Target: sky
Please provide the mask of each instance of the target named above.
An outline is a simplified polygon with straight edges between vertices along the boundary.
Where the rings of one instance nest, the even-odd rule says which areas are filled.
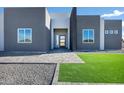
[[[123,37],[124,39],[124,7],[78,7],[77,10],[77,15],[101,15],[101,17],[103,17],[105,19],[121,19],[123,22],[122,21],[123,25],[122,23],[123,27]],[[49,7],[47,8],[49,13],[71,13],[71,9],[73,8],[70,7]],[[0,8],[0,13],[3,13],[3,8]]]
[[[101,8],[97,7],[96,8],[94,7],[81,7],[77,8],[77,15],[104,15],[104,18],[107,19],[120,19],[124,20],[124,11],[124,6],[123,8],[117,7],[107,7],[109,8],[105,7],[106,8],[103,7],[99,7]],[[54,7],[49,7],[48,9],[49,13],[71,13],[71,9],[73,8],[67,7],[62,7],[60,8],[56,7],[58,8]],[[107,15],[105,16],[104,14],[112,14],[108,16]],[[121,12],[122,12],[123,12],[122,14],[117,14]]]
[[[70,7],[49,7],[47,8],[49,13],[71,13],[71,9],[73,8]]]
[[[3,8],[0,8],[0,13],[3,13]]]

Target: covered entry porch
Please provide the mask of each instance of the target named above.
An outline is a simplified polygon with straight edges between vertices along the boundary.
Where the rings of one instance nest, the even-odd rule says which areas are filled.
[[[68,14],[50,14],[51,18],[51,49],[62,49],[62,48],[66,49],[70,49],[70,15]]]
[[[54,29],[54,49],[63,48],[68,48],[68,32],[67,34],[68,30],[69,29]]]

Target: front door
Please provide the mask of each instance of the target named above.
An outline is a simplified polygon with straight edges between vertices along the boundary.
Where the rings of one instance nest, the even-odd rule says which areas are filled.
[[[60,48],[64,48],[66,45],[66,36],[64,35],[60,35],[59,38],[59,44]]]

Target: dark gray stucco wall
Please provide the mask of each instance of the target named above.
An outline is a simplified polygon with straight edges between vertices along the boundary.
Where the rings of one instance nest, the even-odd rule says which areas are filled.
[[[4,15],[5,13],[4,22],[5,38],[5,50],[8,51],[40,51],[45,52],[49,50],[48,39],[48,34],[50,33],[46,27],[45,26],[45,8],[41,7],[43,8],[4,8]],[[21,44],[17,43],[17,28],[32,28],[32,43],[30,44]]]
[[[105,49],[121,49],[122,45],[121,41],[122,39],[122,20],[105,20],[104,24],[105,26],[105,30],[118,30],[118,34],[105,34]]]
[[[76,14],[77,11],[75,7],[73,8],[72,9],[72,10],[70,18],[70,49],[72,50],[76,50],[77,48],[77,12]]]
[[[92,16],[88,15],[90,16],[84,15],[80,16],[79,14],[77,17],[77,49],[80,50],[99,50],[100,44],[100,16],[94,15]],[[82,33],[82,29],[94,29],[94,38],[95,42],[93,43],[82,43],[82,36],[83,38]]]

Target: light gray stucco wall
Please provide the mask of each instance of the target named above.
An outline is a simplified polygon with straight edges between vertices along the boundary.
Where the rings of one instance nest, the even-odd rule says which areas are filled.
[[[100,16],[94,15],[92,16],[88,15],[90,16],[84,15],[80,16],[79,14],[77,17],[77,50],[99,50],[100,46]],[[82,29],[94,29],[94,41],[95,39],[94,43],[82,43],[82,36],[83,38],[82,33]]]
[[[118,34],[105,34],[105,49],[121,49],[122,45],[122,41],[121,43],[122,37],[122,20],[105,20],[104,24],[105,26],[105,30],[118,30]]]
[[[47,8],[45,8],[45,24],[46,34],[46,38],[45,36],[46,40],[46,44],[48,44],[46,46],[48,47],[46,47],[48,51],[51,49],[51,19],[49,14]]]
[[[100,18],[100,50],[104,50],[104,45],[105,47],[104,42],[104,37],[105,39],[104,32],[104,19],[102,18]]]
[[[4,34],[5,38],[5,50],[8,51],[40,51],[45,52],[49,50],[48,40],[49,34],[48,36],[49,32],[49,28],[48,30],[46,26],[45,28],[45,8],[40,8],[36,7],[38,8],[5,8],[4,11],[5,16],[4,18],[4,22],[5,36]],[[30,44],[21,44],[17,43],[17,28],[32,28],[32,43]]]

